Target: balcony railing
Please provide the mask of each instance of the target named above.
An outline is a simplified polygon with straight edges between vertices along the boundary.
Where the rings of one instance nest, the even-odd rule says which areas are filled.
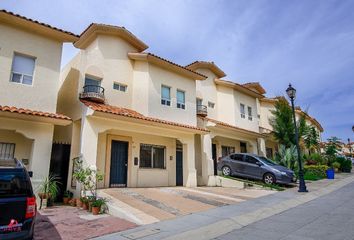
[[[84,99],[96,102],[103,103],[105,100],[104,92],[104,88],[100,86],[94,85],[86,85],[83,87],[83,91],[84,92],[80,93],[80,99]]]
[[[206,117],[207,115],[207,106],[203,105],[197,105],[197,115],[199,116]]]

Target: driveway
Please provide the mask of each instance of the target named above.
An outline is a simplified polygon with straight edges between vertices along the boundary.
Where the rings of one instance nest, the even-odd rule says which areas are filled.
[[[130,222],[122,219],[105,214],[95,216],[88,212],[71,206],[55,206],[39,211],[36,219],[34,240],[55,240],[66,239],[64,240],[74,239],[78,240],[82,239],[86,239],[120,231],[136,227],[136,224]]]
[[[199,187],[195,188],[175,187],[161,187],[159,188],[113,188],[101,190],[100,195],[109,199],[110,203],[109,207],[112,214],[136,223],[140,225],[148,224],[178,217],[215,208],[230,205],[234,205],[252,199],[268,195],[275,191],[254,189],[244,189],[217,187]]]

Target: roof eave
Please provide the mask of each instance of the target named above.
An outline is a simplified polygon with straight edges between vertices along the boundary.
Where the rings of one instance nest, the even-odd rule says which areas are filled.
[[[249,89],[248,88],[236,83],[220,79],[214,79],[214,81],[217,85],[221,85],[233,88],[245,94],[249,95],[253,97],[260,98],[260,99],[264,98],[264,95],[261,94]]]

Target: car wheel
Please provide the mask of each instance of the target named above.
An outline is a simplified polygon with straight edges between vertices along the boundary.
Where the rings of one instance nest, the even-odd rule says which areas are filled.
[[[274,175],[270,173],[266,173],[263,178],[264,183],[267,184],[274,184],[276,180]]]
[[[222,169],[222,171],[223,175],[228,176],[232,175],[231,174],[231,170],[229,166],[224,166]]]

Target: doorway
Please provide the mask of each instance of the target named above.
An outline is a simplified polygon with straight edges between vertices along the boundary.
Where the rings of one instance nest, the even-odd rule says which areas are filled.
[[[212,155],[214,171],[214,175],[217,175],[217,155],[216,144],[212,144]]]
[[[176,143],[176,186],[183,186],[183,145],[178,140]]]
[[[109,187],[126,187],[127,185],[127,181],[128,159],[128,142],[112,140],[111,145],[111,154],[110,175],[110,182]]]
[[[49,171],[51,175],[56,177],[56,179],[60,183],[58,184],[59,190],[56,198],[55,201],[61,201],[62,198],[67,186],[68,173],[69,167],[70,157],[70,153],[71,145],[69,144],[65,144],[53,143],[52,146],[51,158],[50,163],[50,167]]]

